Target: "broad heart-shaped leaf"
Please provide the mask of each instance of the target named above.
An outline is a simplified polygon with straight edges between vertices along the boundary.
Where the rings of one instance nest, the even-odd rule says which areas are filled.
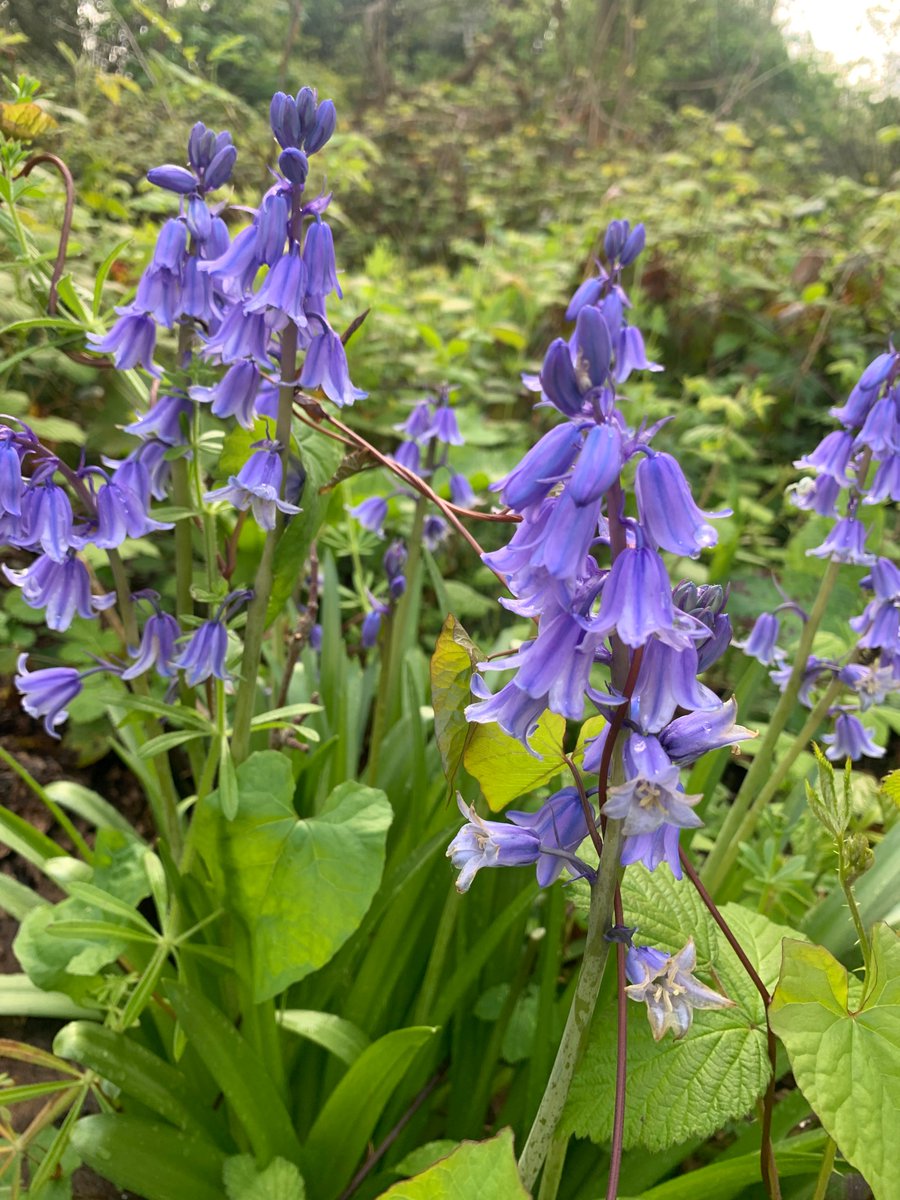
[[[470,682],[475,665],[485,657],[477,648],[456,618],[451,613],[444,623],[431,659],[430,672],[435,732],[445,774],[451,789],[462,759],[470,727],[464,715],[464,709],[471,701]]]
[[[267,624],[275,618],[294,591],[312,542],[322,524],[330,497],[319,490],[331,480],[340,465],[343,452],[340,444],[307,426],[301,426],[296,432],[299,441],[303,467],[306,477],[300,501],[302,511],[289,520],[276,548],[273,567],[274,577],[267,613]]]
[[[676,881],[666,865],[651,873],[640,865],[627,868],[621,887],[626,925],[638,927],[635,944],[655,946],[672,954],[693,937],[696,946],[699,978],[735,1002],[734,1008],[695,1011],[692,1029],[678,1042],[670,1035],[654,1043],[644,1004],[628,1002],[628,1083],[625,1122],[625,1148],[643,1146],[654,1151],[690,1138],[709,1136],[727,1121],[745,1115],[765,1089],[769,1075],[763,1002],[688,879]],[[575,1076],[562,1123],[567,1131],[603,1143],[611,1138],[616,1050],[615,1012],[612,1003],[595,1015],[587,1053]],[[767,987],[772,987],[777,977],[782,939],[796,933],[736,904],[723,906],[723,914]]]
[[[238,809],[233,821],[223,820],[218,793],[209,797],[196,817],[196,842],[229,908],[242,919],[250,935],[253,961],[253,984],[257,1001],[266,1000],[325,964],[355,930],[368,909],[380,883],[384,865],[386,837],[393,813],[383,793],[354,782],[343,783],[332,792],[318,816],[300,820],[293,807],[294,786],[289,759],[273,751],[256,752],[237,769]]]
[[[44,990],[62,992],[83,1003],[100,986],[99,971],[128,950],[129,940],[115,937],[111,926],[117,924],[133,929],[128,922],[81,898],[71,897],[53,906],[45,905],[35,908],[24,917],[14,943],[15,954],[31,981]],[[93,867],[90,876],[92,886],[130,907],[137,908],[138,903],[150,894],[150,885],[143,863],[146,846],[133,834],[129,835],[116,828],[103,828],[97,834]],[[48,931],[50,927],[76,921],[107,924],[108,936],[58,936]]]
[[[482,1142],[464,1142],[450,1154],[433,1165],[420,1175],[395,1185],[382,1195],[381,1200],[528,1200],[529,1195],[519,1177],[514,1151],[512,1130],[505,1129],[492,1139]]]
[[[797,1084],[845,1158],[861,1172],[878,1200],[895,1200],[900,1194],[900,1158],[897,1141],[900,1116],[900,937],[884,923],[874,926],[872,938],[871,989],[859,1010],[851,1012],[848,1005],[849,980],[847,970],[822,947],[788,940],[784,945],[782,972],[770,1009],[771,1027],[785,1044]]]
[[[306,1200],[306,1191],[302,1177],[294,1164],[280,1157],[274,1158],[263,1171],[259,1169],[253,1156],[247,1154],[230,1158],[226,1161],[223,1176],[227,1200]]]
[[[565,768],[563,744],[566,728],[566,718],[546,710],[541,716],[530,740],[534,753],[530,753],[519,740],[507,734],[496,724],[475,726],[466,746],[463,759],[466,768],[478,781],[491,810],[497,812],[514,800],[549,782]]]

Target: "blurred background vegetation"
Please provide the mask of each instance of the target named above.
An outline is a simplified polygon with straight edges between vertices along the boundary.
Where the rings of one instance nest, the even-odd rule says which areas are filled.
[[[25,73],[42,81],[36,98],[55,122],[35,143],[62,156],[75,174],[78,201],[67,269],[88,298],[98,264],[110,260],[98,325],[130,295],[172,199],[144,181],[149,166],[184,161],[187,130],[195,120],[231,129],[240,150],[231,205],[249,204],[265,184],[273,147],[266,118],[271,93],[309,83],[338,103],[340,129],[309,186],[333,189],[337,252],[345,293],[338,324],[372,310],[349,348],[354,381],[371,393],[352,419],[386,446],[411,400],[445,382],[452,386],[467,444],[460,465],[482,486],[513,464],[541,428],[519,373],[536,369],[548,340],[563,330],[564,304],[591,267],[596,240],[613,216],[645,221],[649,238],[630,291],[652,355],[666,370],[628,386],[642,411],[677,417],[662,433],[692,472],[701,502],[735,509],[706,578],[739,580],[732,608],[737,618],[778,601],[769,573],[790,574],[791,594],[804,601],[815,588],[820,566],[802,553],[820,534],[815,519],[792,541],[797,512],[783,503],[796,460],[830,427],[829,412],[892,332],[900,294],[896,264],[900,247],[900,100],[849,83],[785,42],[771,0],[400,0],[41,0],[3,0],[1,48],[8,80]],[[72,456],[86,437],[89,455],[124,449],[125,405],[116,376],[60,355],[67,333],[21,326],[0,336],[5,411],[28,416]],[[64,200],[58,177],[39,168],[28,209],[28,234],[49,261],[55,254]],[[0,284],[2,326],[35,314],[22,265],[9,249]],[[475,573],[475,591],[457,588],[458,616],[492,621],[491,580]],[[238,229],[247,215],[233,206],[225,216]]]

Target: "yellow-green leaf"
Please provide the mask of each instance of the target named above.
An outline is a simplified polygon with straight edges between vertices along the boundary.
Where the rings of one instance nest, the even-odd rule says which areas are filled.
[[[475,665],[485,659],[456,618],[452,614],[447,617],[437,641],[430,668],[436,739],[441,755],[444,772],[451,787],[462,759],[469,728],[464,713],[465,706],[471,701],[470,682]]]
[[[448,1156],[440,1160],[420,1175],[395,1185],[382,1195],[381,1200],[527,1200],[528,1196],[518,1174],[513,1147],[513,1136],[511,1130],[505,1129],[493,1139],[483,1142],[464,1142]]]
[[[56,120],[33,102],[0,103],[0,131],[7,136],[17,138],[30,140],[57,126]]]
[[[499,811],[512,801],[549,782],[565,767],[563,744],[566,727],[565,718],[547,710],[542,715],[530,740],[534,753],[530,753],[520,741],[506,733],[495,724],[475,726],[464,751],[463,760],[465,767],[478,781],[492,811]]]

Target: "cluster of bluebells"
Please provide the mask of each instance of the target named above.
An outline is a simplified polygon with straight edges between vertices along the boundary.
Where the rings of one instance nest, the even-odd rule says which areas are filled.
[[[405,421],[395,427],[404,437],[391,456],[399,466],[425,480],[434,481],[436,477],[446,476],[452,504],[462,508],[471,508],[477,499],[467,476],[454,469],[450,461],[451,449],[465,444],[449,396],[449,388],[440,388],[437,396],[429,396],[415,403]],[[384,617],[405,589],[405,577],[402,572],[408,554],[404,543],[396,540],[384,555],[383,566],[389,599],[386,603],[369,592],[367,598],[369,607],[363,620],[361,642],[367,649],[375,644]],[[389,514],[389,501],[395,496],[413,496],[407,487],[399,487],[387,495],[375,494],[348,509],[348,513],[364,528],[380,537],[385,537],[385,527]],[[435,552],[449,535],[449,526],[443,516],[428,512],[423,523],[422,543],[431,553]]]
[[[173,454],[185,453],[202,412],[252,430],[259,420],[276,419],[280,384],[321,391],[338,406],[364,395],[351,384],[343,343],[327,319],[326,302],[331,291],[340,295],[331,230],[324,218],[331,196],[304,197],[310,157],[327,143],[335,128],[335,106],[304,87],[294,96],[277,93],[271,104],[271,128],[279,146],[278,171],[248,226],[233,239],[212,194],[229,182],[238,155],[230,135],[197,123],[189,134],[186,165],[167,164],[148,171],[150,183],[178,197],[178,213],[164,222],[132,303],[117,309],[118,319],[106,336],[88,335],[92,350],[111,355],[118,369],[144,368],[154,379],[151,406],[124,428],[138,443],[124,459],[71,469],[43,446],[29,429],[0,425],[0,543],[36,555],[23,569],[2,568],[29,606],[43,611],[48,628],[65,632],[76,615],[89,620],[115,603],[116,596],[101,589],[87,565],[85,550],[117,551],[123,542],[173,528],[153,515],[152,502],[169,500]],[[65,668],[29,671],[23,657],[16,680],[25,708],[55,735],[87,676],[99,670],[113,671],[128,682],[151,672],[173,684],[179,671],[190,688],[215,678],[227,683],[228,622],[252,594],[241,588],[211,607],[206,619],[184,630],[154,592],[138,592],[132,598],[143,625],[126,661],[93,666],[84,671]],[[224,483],[204,492],[205,503],[247,512],[265,532],[297,513],[302,476],[291,469],[283,446],[267,436],[253,444],[247,461]],[[176,383],[154,361],[159,330],[179,330]],[[224,368],[214,386],[188,386],[202,362]],[[283,348],[287,334],[297,349],[282,376]],[[296,352],[303,353],[302,368],[293,361]]]
[[[614,220],[605,234],[605,264],[575,292],[566,314],[575,330],[550,344],[540,374],[525,381],[563,421],[557,423],[493,489],[521,519],[507,547],[484,557],[504,577],[512,597],[500,603],[537,624],[536,635],[510,655],[480,664],[473,681],[474,702],[465,710],[469,722],[495,723],[526,746],[546,709],[577,722],[589,715],[588,704],[608,720],[603,732],[586,746],[585,771],[600,769],[609,723],[622,706],[624,783],[610,788],[600,815],[623,821],[623,865],[640,862],[653,871],[664,861],[680,879],[679,833],[701,823],[694,810],[699,797],[684,794],[679,771],[710,750],[741,741],[751,734],[736,724],[735,701],[724,702],[697,678],[723,654],[732,637],[723,588],[685,583],[672,587],[662,553],[694,558],[717,542],[713,518],[727,514],[700,511],[677,459],[652,445],[659,428],[630,417],[620,388],[633,372],[662,369],[648,360],[641,331],[632,322],[621,274],[644,249],[644,226]],[[589,831],[580,794],[570,788],[556,794],[534,815],[511,814],[509,822],[483,822],[470,810],[463,810],[469,821],[448,849],[464,891],[479,867],[535,863],[542,884],[551,878],[548,862],[590,878],[592,871],[574,853]],[[650,1007],[672,993],[657,965],[630,977]],[[641,660],[631,697],[624,696],[624,680],[613,662],[640,652]],[[492,694],[482,677],[488,671],[514,672],[512,679]],[[687,947],[663,972],[667,980],[689,971]],[[625,479],[633,479],[634,506],[627,505]],[[689,1019],[680,1012],[671,1026],[682,1033]]]
[[[830,411],[842,427],[827,434],[813,451],[794,464],[812,472],[790,490],[794,505],[834,521],[822,544],[808,551],[810,555],[853,566],[870,568],[859,584],[872,597],[861,614],[849,621],[857,644],[846,662],[810,656],[804,669],[798,700],[812,709],[816,690],[830,685],[835,679],[846,688],[852,699],[830,709],[834,729],[823,737],[832,761],[882,756],[885,751],[873,741],[874,728],[864,725],[862,714],[900,690],[900,571],[888,558],[878,557],[867,548],[868,533],[865,518],[871,507],[900,501],[900,354],[892,348],[868,364],[845,404]],[[773,668],[772,679],[784,689],[793,671],[778,643],[780,625],[777,611],[760,614],[745,642],[737,643],[744,653]]]

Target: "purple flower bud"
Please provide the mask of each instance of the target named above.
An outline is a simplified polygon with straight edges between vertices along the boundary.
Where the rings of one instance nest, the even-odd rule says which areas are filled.
[[[694,502],[688,484],[678,463],[670,454],[654,453],[640,461],[636,471],[635,486],[641,522],[653,541],[670,552],[696,558],[702,550],[715,545],[718,539],[717,531],[707,522],[706,517],[721,517],[729,514],[724,510],[716,514],[702,512]]]
[[[300,123],[296,103],[292,97],[282,92],[276,92],[272,98],[270,106],[270,122],[273,133],[279,144],[285,149],[298,146],[301,135]]]
[[[425,519],[423,529],[422,542],[429,551],[434,553],[449,535],[449,526],[443,518],[434,514],[429,514]]]
[[[591,277],[583,282],[578,288],[572,297],[565,314],[566,320],[574,320],[585,305],[595,305],[600,298],[602,290],[602,279],[595,277]]]
[[[405,545],[401,540],[397,539],[390,544],[383,557],[383,568],[388,579],[392,580],[402,573],[408,558],[408,553]]]
[[[215,190],[222,186],[229,181],[237,158],[237,151],[235,147],[229,144],[219,149],[204,172],[203,183],[203,190],[207,192]]]
[[[853,761],[866,757],[879,758],[885,754],[885,748],[878,746],[872,739],[875,729],[863,727],[859,718],[851,713],[842,711],[836,716],[834,732],[823,736],[822,741],[829,746],[825,756],[831,761],[842,762],[849,758]]]
[[[197,122],[191,129],[188,142],[188,159],[194,171],[199,173],[206,167],[215,151],[215,143],[216,139],[214,131],[208,129],[203,122]]]
[[[388,514],[388,505],[386,500],[379,496],[371,496],[348,510],[350,515],[354,517],[364,528],[375,533],[380,537],[384,536],[383,526]]]
[[[40,545],[46,555],[57,563],[66,562],[73,537],[73,513],[68,496],[62,488],[52,483],[41,486],[28,485],[22,493],[21,532],[21,544],[29,546]]]
[[[622,438],[618,426],[612,423],[594,426],[588,433],[567,489],[574,503],[580,506],[597,501],[618,479],[623,460]]]
[[[190,198],[187,205],[187,212],[186,216],[187,226],[192,236],[199,242],[207,241],[212,229],[212,217],[204,200],[196,196]]]
[[[10,436],[0,438],[0,515],[21,516],[21,499],[23,484],[19,454]]]
[[[165,164],[147,171],[147,178],[151,184],[160,188],[171,191],[177,194],[187,195],[197,190],[199,186],[199,181],[193,173],[185,168],[172,164]]]
[[[627,236],[619,256],[621,266],[628,266],[637,258],[644,249],[646,237],[644,223],[639,223]]]
[[[438,442],[448,445],[461,445],[465,443],[459,431],[455,412],[447,405],[439,405],[435,411],[431,426],[424,435],[426,439],[435,438]]]
[[[580,415],[583,405],[583,397],[579,388],[568,345],[565,340],[558,338],[552,342],[545,356],[540,377],[541,386],[548,400],[565,415],[571,417]]]
[[[609,334],[604,318],[597,308],[585,306],[581,309],[576,320],[575,339],[576,351],[575,374],[579,385],[585,392],[592,388],[601,386],[608,378],[612,352]]]
[[[383,617],[388,611],[388,607],[370,595],[370,599],[373,606],[370,611],[366,613],[361,626],[360,642],[363,649],[372,649],[377,643],[380,632]]]
[[[315,122],[317,103],[317,93],[315,89],[305,86],[298,91],[296,98],[295,106],[298,117],[299,137],[301,141],[312,128]]]
[[[316,111],[315,122],[311,131],[305,136],[304,145],[308,154],[316,153],[326,144],[333,134],[336,124],[336,110],[332,100],[326,99],[319,104]]]
[[[51,737],[59,738],[56,727],[64,722],[68,715],[67,707],[82,690],[82,675],[76,669],[63,667],[43,669],[31,672],[26,670],[27,654],[21,654],[18,659],[15,686],[22,696],[22,706],[28,714],[35,718],[43,717],[45,730]]]
[[[227,649],[227,631],[225,625],[216,620],[210,620],[201,624],[191,636],[177,657],[172,660],[172,665],[184,671],[186,684],[190,687],[194,687],[211,677],[226,681],[231,679],[225,667],[225,661]]]
[[[404,441],[397,447],[392,456],[397,463],[408,470],[418,473],[420,469],[420,451],[418,445],[412,441]]]
[[[176,272],[181,270],[187,247],[187,229],[183,220],[171,219],[164,223],[157,238],[152,262],[154,267],[161,268]]]
[[[629,234],[630,224],[627,220],[614,219],[608,224],[604,237],[604,251],[609,262],[615,262],[618,258],[621,251]]]
[[[282,151],[279,157],[279,168],[286,179],[293,185],[301,189],[304,187],[308,175],[309,167],[307,155],[294,147],[290,147]]]
[[[423,440],[432,424],[434,404],[429,398],[416,403],[405,421],[393,427],[399,432],[403,432],[408,438],[415,440]]]

